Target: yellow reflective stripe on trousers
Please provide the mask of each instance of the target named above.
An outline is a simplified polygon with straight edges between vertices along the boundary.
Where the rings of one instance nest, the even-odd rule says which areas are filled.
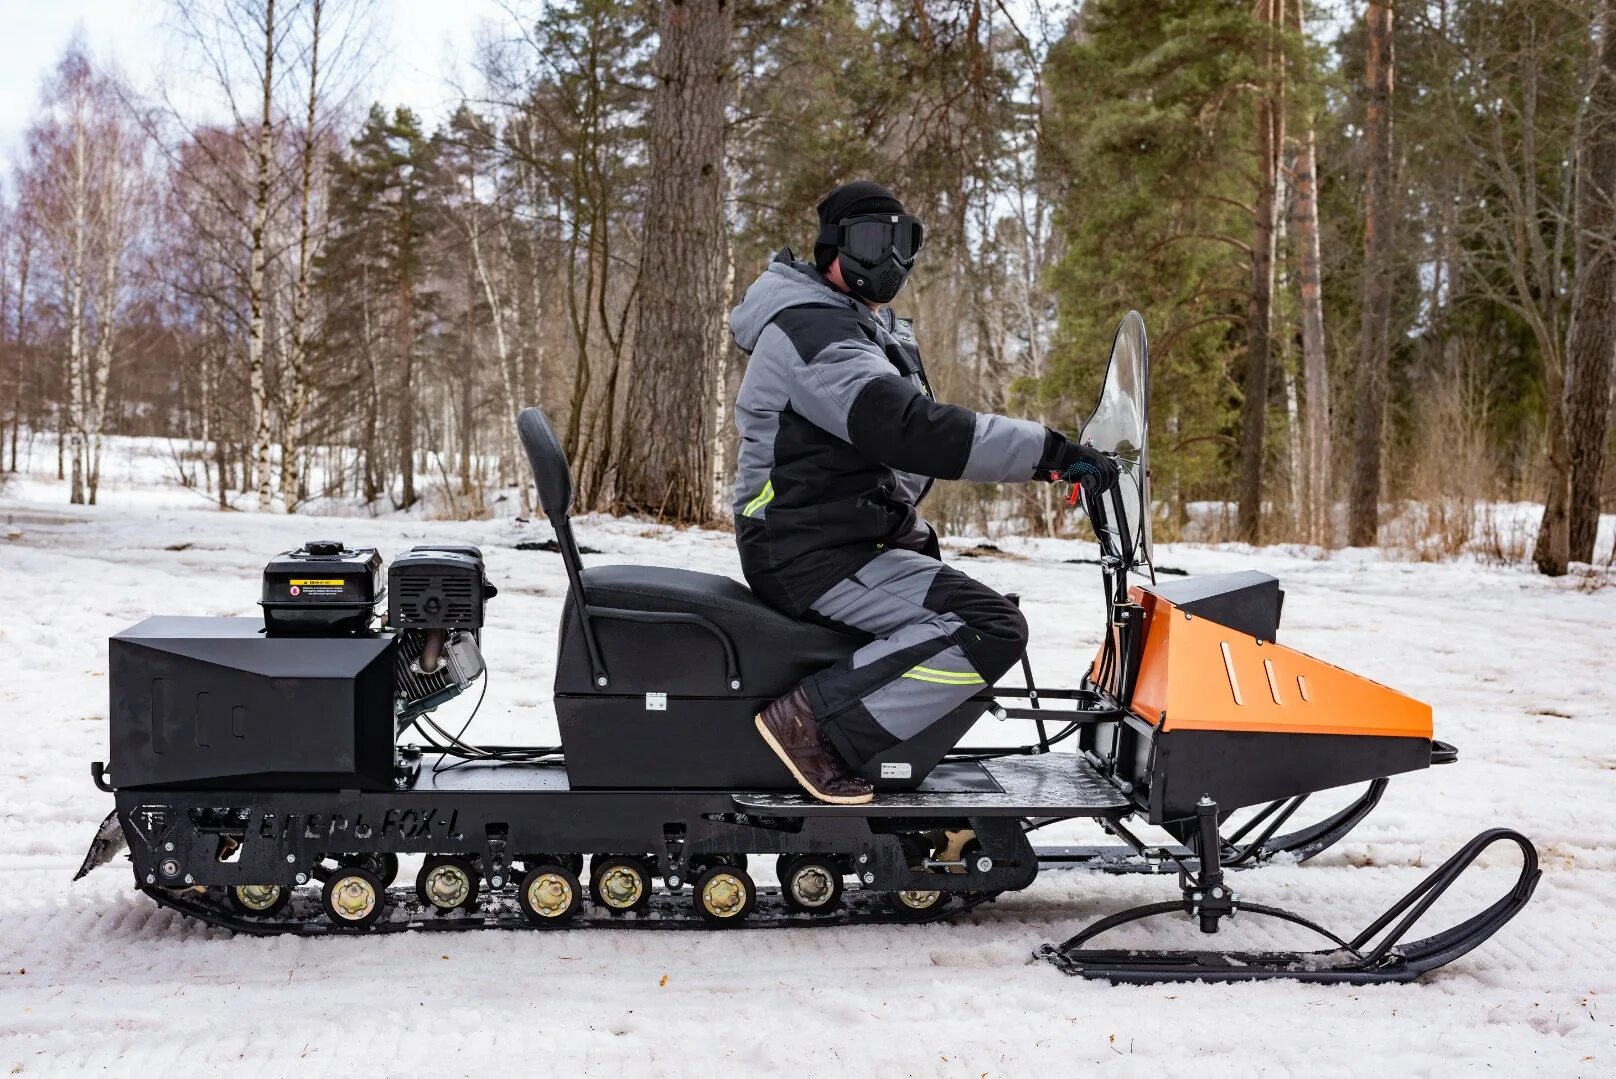
[[[918,665],[910,670],[903,673],[902,677],[939,684],[958,685],[974,685],[985,684],[983,679],[973,671],[946,671]]]
[[[759,495],[746,506],[743,515],[749,517],[754,516],[756,512],[769,503],[775,497],[771,479],[765,485]]]

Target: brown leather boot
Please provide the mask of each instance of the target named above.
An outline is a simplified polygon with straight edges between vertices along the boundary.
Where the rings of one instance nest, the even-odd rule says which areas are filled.
[[[801,688],[767,706],[755,719],[756,726],[766,743],[792,773],[801,786],[815,798],[828,803],[844,805],[860,805],[873,801],[873,786],[867,781],[851,774],[821,729]]]

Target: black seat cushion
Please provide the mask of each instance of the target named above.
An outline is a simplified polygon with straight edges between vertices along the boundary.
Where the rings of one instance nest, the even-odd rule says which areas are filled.
[[[739,696],[773,699],[790,690],[799,680],[840,660],[868,640],[796,620],[762,603],[741,583],[724,576],[658,566],[622,565],[583,569],[583,585],[590,607],[697,614],[727,634],[738,656],[742,685]],[[709,630],[690,624],[650,624],[596,616],[593,622],[610,683],[604,690],[596,686],[582,633],[569,596],[563,618],[557,666],[556,692],[634,694],[661,692],[679,696],[736,697],[727,684],[723,646]]]

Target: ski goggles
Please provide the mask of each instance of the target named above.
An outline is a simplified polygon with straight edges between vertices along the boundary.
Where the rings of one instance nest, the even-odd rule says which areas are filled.
[[[891,252],[902,262],[911,262],[923,244],[924,230],[919,218],[906,214],[873,214],[848,218],[838,223],[822,225],[816,243],[837,246],[842,252],[863,263],[878,263]]]

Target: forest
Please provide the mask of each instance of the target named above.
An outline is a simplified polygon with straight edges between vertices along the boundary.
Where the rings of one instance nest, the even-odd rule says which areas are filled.
[[[812,248],[815,204],[837,182],[866,176],[888,185],[926,222],[926,245],[897,308],[913,318],[939,399],[1079,430],[1098,393],[1114,325],[1133,307],[1151,332],[1154,513],[1157,537],[1404,548],[1420,559],[1450,557],[1477,542],[1552,575],[1595,560],[1600,512],[1616,508],[1610,377],[1616,358],[1616,24],[1612,0],[1441,0],[1326,4],[1292,0],[826,0],[560,0],[506,4],[508,19],[480,27],[458,109],[434,119],[369,95],[376,7],[361,0],[172,0],[167,25],[181,63],[162,73],[120,71],[77,40],[56,60],[8,169],[0,211],[0,476],[48,456],[75,502],[96,502],[108,437],[168,439],[175,479],[220,507],[294,513],[337,502],[458,519],[532,510],[511,417],[533,403],[554,417],[577,478],[580,508],[726,528],[734,438],[728,409],[747,360],[727,335],[727,311],[780,247]],[[1057,491],[1042,485],[940,487],[926,507],[940,529],[1057,534],[1078,525]],[[1488,522],[1501,503],[1537,503],[1529,538]]]

